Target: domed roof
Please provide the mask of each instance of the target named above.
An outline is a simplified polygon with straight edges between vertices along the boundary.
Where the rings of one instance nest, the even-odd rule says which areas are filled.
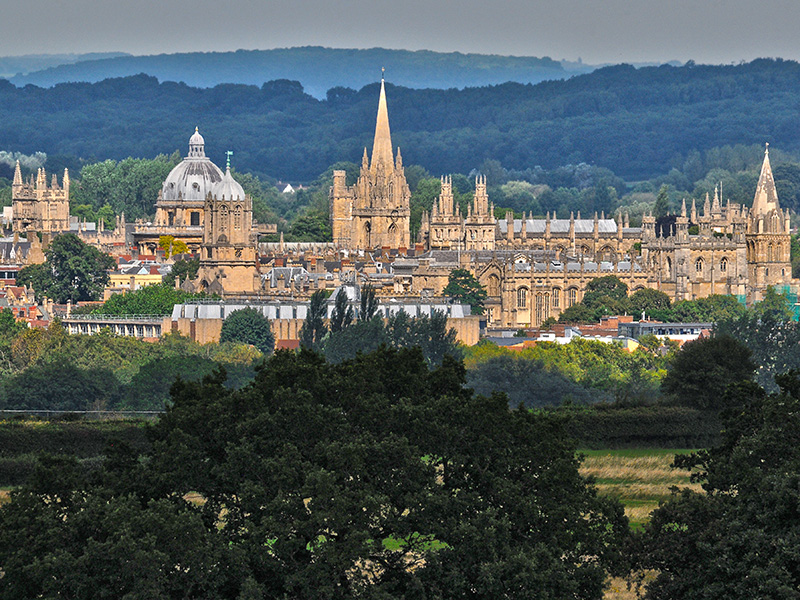
[[[244,200],[245,196],[245,193],[242,187],[232,176],[228,166],[224,175],[221,181],[213,185],[211,191],[212,196],[219,200],[235,200],[237,199]]]
[[[200,145],[204,146],[204,139],[199,132],[199,128],[196,127],[195,133],[191,136],[189,142],[190,146],[195,145]]]
[[[203,138],[196,129],[189,142],[189,155],[180,163],[174,167],[165,180],[162,189],[162,199],[169,201],[204,201],[214,184],[221,182],[223,178],[223,172],[210,159],[205,156]]]

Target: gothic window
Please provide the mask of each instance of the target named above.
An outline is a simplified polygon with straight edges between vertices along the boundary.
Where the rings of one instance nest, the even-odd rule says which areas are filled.
[[[237,205],[234,210],[234,230],[241,230],[241,206]]]
[[[576,304],[577,300],[577,292],[575,288],[567,289],[567,307],[570,307]]]
[[[190,222],[192,226],[199,226],[200,224],[200,213],[198,212],[191,212],[190,215]]]
[[[767,262],[772,262],[773,260],[773,246],[771,243],[768,245],[767,256]]]
[[[493,274],[489,276],[487,288],[488,296],[495,297],[500,295],[500,291],[499,278]]]
[[[536,294],[536,323],[541,324],[549,315],[549,294]]]
[[[701,276],[703,275],[704,267],[704,262],[702,258],[698,258],[695,263],[695,269],[697,274]]]
[[[728,262],[727,258],[723,257],[720,262],[719,268],[721,273],[725,273],[727,272],[727,268]]]
[[[519,288],[517,291],[517,308],[523,309],[527,308],[527,298],[528,292],[527,288]]]
[[[560,289],[558,288],[553,288],[552,293],[552,304],[554,308],[559,308],[560,306]]]
[[[228,210],[226,206],[221,206],[219,213],[219,231],[222,233],[226,232],[228,228],[228,221],[229,217]]]

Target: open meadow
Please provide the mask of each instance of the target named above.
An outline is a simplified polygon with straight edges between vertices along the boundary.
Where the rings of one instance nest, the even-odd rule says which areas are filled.
[[[688,449],[647,449],[600,450],[581,450],[584,458],[580,471],[584,476],[593,476],[600,494],[618,497],[625,507],[625,512],[633,529],[639,529],[649,520],[651,512],[658,507],[659,503],[670,496],[672,487],[683,488],[687,487],[696,491],[701,491],[700,485],[690,483],[688,472],[671,468],[674,455],[688,453],[693,451]],[[630,590],[624,578],[613,578],[605,595],[605,600],[636,600],[637,596],[635,590]],[[651,574],[645,580],[652,579]]]

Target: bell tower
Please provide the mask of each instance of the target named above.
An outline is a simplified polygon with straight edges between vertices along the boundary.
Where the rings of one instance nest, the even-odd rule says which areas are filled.
[[[748,286],[748,303],[758,302],[764,297],[767,287],[788,285],[792,283],[791,276],[790,245],[791,241],[790,232],[789,211],[782,210],[779,203],[769,159],[769,150],[767,145],[752,207],[748,216],[745,237],[747,248]]]

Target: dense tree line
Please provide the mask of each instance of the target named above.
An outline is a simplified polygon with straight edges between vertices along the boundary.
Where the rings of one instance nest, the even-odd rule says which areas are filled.
[[[509,169],[556,168],[565,164],[586,163],[608,168],[628,180],[663,176],[671,167],[690,173],[701,154],[713,148],[770,143],[793,153],[800,150],[792,107],[796,101],[800,64],[786,61],[758,60],[735,66],[634,67],[620,64],[567,80],[528,85],[509,83],[490,87],[442,90],[417,90],[388,86],[394,143],[402,147],[406,164],[419,164],[433,173],[468,173],[490,158]],[[19,89],[5,81],[0,87],[0,146],[23,152],[44,151],[51,155],[121,160],[129,156],[151,157],[185,147],[188,133],[198,124],[206,137],[208,154],[220,165],[227,149],[236,150],[236,164],[241,170],[285,179],[310,181],[338,160],[358,160],[364,147],[370,145],[374,123],[378,84],[369,85],[358,91],[338,89],[323,101],[308,96],[297,82],[273,81],[257,86],[227,84],[204,90],[141,75],[93,83],[69,83],[46,89],[29,86]],[[705,175],[694,171],[686,176],[693,182]],[[90,116],[93,127],[84,126]]]
[[[171,598],[425,598],[564,597],[600,600],[607,572],[619,572],[628,523],[618,502],[601,496],[578,472],[578,461],[558,419],[525,411],[509,411],[504,395],[478,396],[464,386],[464,367],[450,358],[431,370],[419,350],[385,349],[334,365],[312,352],[278,353],[258,371],[254,383],[237,391],[226,390],[221,374],[174,386],[172,408],[151,430],[152,449],[143,456],[121,444],[111,445],[105,457],[89,467],[68,456],[44,456],[32,479],[0,509],[0,562],[4,575],[0,597],[21,599],[66,594],[74,598],[95,598],[101,595]],[[196,504],[185,498],[190,490],[201,498]]]

